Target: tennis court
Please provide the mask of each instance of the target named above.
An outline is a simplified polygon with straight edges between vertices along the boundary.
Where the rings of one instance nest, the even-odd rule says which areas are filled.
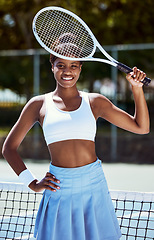
[[[109,189],[116,190],[134,191],[145,192],[154,192],[154,165],[142,164],[144,165],[134,164],[125,164],[119,163],[111,164],[103,163],[103,167],[107,180],[109,188]],[[5,160],[0,160],[1,172],[0,178],[0,182],[18,182],[19,184],[18,178]],[[49,162],[45,161],[42,164],[41,160],[39,163],[35,163],[35,161],[27,161],[26,164],[28,168],[29,169],[33,172],[38,179],[41,179],[44,175],[44,173],[48,171],[49,166]]]

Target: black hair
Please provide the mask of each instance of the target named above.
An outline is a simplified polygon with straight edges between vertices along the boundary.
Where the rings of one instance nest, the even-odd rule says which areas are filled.
[[[71,57],[71,56],[75,57],[80,58],[82,57],[82,53],[81,49],[77,46],[76,46],[75,42],[77,38],[74,34],[70,33],[64,33],[56,40],[54,44],[53,43],[51,49],[60,54],[63,53],[65,57],[66,56]],[[50,57],[50,63],[53,64],[57,58],[55,55],[51,54]],[[71,49],[71,54],[68,53],[68,49]],[[80,61],[80,64],[82,64],[82,61]]]

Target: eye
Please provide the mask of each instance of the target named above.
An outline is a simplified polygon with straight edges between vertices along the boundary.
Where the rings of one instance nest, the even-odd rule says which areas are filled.
[[[72,67],[72,69],[74,69],[78,68],[78,66],[74,64],[70,67]]]
[[[62,68],[64,68],[64,65],[62,64],[58,64],[57,67],[61,69]]]

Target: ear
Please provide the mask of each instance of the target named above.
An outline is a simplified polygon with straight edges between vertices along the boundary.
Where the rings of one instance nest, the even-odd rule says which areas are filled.
[[[53,63],[51,69],[53,73],[54,71],[54,66]]]

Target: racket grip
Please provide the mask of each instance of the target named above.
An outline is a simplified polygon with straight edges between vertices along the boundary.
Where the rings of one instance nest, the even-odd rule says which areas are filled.
[[[121,71],[127,74],[133,71],[131,68],[119,62],[118,64],[117,62],[117,68]],[[146,86],[148,86],[150,84],[151,80],[150,78],[145,77],[142,81],[142,83]]]

